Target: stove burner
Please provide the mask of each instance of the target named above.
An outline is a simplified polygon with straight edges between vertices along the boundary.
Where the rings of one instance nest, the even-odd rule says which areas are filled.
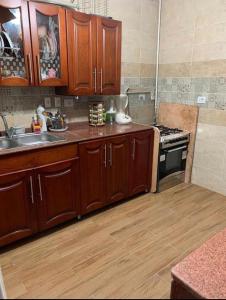
[[[154,126],[157,127],[159,129],[161,136],[168,136],[174,134],[182,133],[184,131],[177,128],[169,128],[162,125],[156,125],[158,126]]]

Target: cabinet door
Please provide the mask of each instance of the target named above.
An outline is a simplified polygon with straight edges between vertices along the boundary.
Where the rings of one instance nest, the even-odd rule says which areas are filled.
[[[79,169],[78,160],[74,159],[71,160],[55,164],[41,168],[35,170],[36,176],[36,184],[38,187],[39,201],[38,199],[39,219],[39,229],[44,230],[74,218],[78,215],[79,207],[79,182],[78,175]]]
[[[23,172],[15,173],[7,175],[0,176],[0,246],[6,245],[10,243],[29,236],[35,232],[36,228],[35,201],[34,200],[33,179],[31,171],[25,171]]]
[[[105,95],[111,95],[120,94],[121,67],[121,48],[122,30],[122,26],[121,22],[112,20],[105,18],[97,18],[98,25],[97,28],[97,49],[98,71],[98,93]]]
[[[81,206],[82,214],[88,213],[103,207],[106,205],[105,187],[106,179],[107,157],[107,146],[105,141],[95,142],[84,143],[80,145],[80,158],[81,162],[80,166],[81,178]]]
[[[126,135],[125,137],[118,137],[110,140],[108,144],[108,158],[107,181],[107,202],[110,203],[116,202],[127,198],[128,194],[128,185],[129,181],[128,179],[129,173],[128,175],[129,163],[129,139]]]
[[[34,63],[36,84],[40,86],[68,86],[67,54],[66,33],[66,11],[62,7],[55,5],[50,5],[34,2],[29,2],[30,20]]]
[[[31,47],[30,32],[27,2],[20,0],[1,0],[0,3],[0,86],[28,86],[34,84],[33,77],[33,67]]]
[[[97,89],[97,80],[96,57],[96,18],[92,16],[74,11],[68,9],[67,14],[68,42],[69,71],[69,90],[70,94],[78,95],[92,95],[96,93]]]
[[[146,132],[132,135],[130,141],[131,142],[130,153],[130,196],[146,191],[149,191],[151,182],[152,159],[153,147],[153,132],[149,131],[151,132]]]

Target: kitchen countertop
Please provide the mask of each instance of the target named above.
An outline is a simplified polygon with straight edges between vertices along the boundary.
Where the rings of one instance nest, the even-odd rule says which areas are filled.
[[[216,235],[211,239],[205,243],[202,247],[197,250],[176,266],[172,271],[173,278],[181,283],[189,290],[197,295],[201,298],[208,299],[226,299],[226,229]]]
[[[89,126],[88,122],[83,122],[79,123],[75,123],[69,124],[69,128],[66,132],[60,133],[50,133],[50,134],[64,138],[65,140],[34,146],[26,146],[9,149],[0,149],[0,156],[18,153],[40,149],[58,146],[63,145],[88,141],[95,139],[111,137],[116,136],[122,134],[127,134],[142,131],[148,130],[152,128],[151,126],[142,125],[133,123],[126,125],[121,125],[115,124],[111,125],[107,124],[102,127],[93,127]]]

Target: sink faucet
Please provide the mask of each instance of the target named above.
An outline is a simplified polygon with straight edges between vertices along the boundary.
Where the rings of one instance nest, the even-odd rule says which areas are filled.
[[[9,128],[6,118],[6,115],[2,113],[0,113],[0,117],[2,118],[4,124],[5,130],[5,134],[8,138],[12,139],[14,134],[14,129],[12,128],[13,127]]]

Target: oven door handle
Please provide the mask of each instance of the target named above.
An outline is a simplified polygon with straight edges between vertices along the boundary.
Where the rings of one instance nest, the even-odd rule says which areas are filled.
[[[175,152],[181,150],[186,150],[189,148],[186,146],[182,146],[184,147],[175,148],[177,149],[166,150],[164,151],[170,153]]]

